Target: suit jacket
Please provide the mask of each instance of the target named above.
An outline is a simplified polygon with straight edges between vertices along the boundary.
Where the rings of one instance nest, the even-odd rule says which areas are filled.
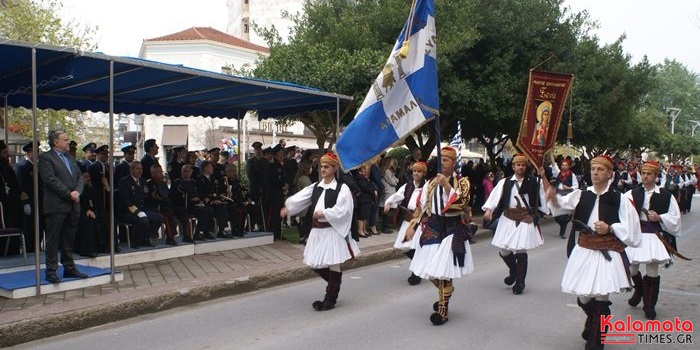
[[[115,166],[114,173],[114,183],[118,184],[120,180],[124,177],[129,175],[130,173],[130,163],[128,163],[124,160],[122,160],[119,164]]]
[[[70,172],[55,150],[51,150],[40,154],[38,166],[40,177],[43,183],[43,195],[44,201],[43,206],[45,214],[75,212],[76,214],[80,212],[80,206],[79,202],[73,202],[70,197],[71,191],[77,191],[82,194],[84,187],[84,180],[80,170],[76,162],[70,155],[66,154],[71,171]]]
[[[141,162],[143,170],[142,177],[141,177],[144,181],[150,179],[151,177],[150,171],[152,166],[156,164],[157,160],[153,157],[148,154],[146,154],[142,157]]]
[[[139,183],[137,184],[133,177],[129,175],[123,178],[119,182],[119,189],[118,193],[120,198],[118,207],[121,214],[137,214],[138,212],[146,210],[145,198],[149,194],[146,182],[143,178],[139,179]]]

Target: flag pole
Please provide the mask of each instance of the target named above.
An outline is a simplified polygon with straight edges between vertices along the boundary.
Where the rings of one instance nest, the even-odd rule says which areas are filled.
[[[437,163],[436,161],[437,168],[437,172],[438,174],[442,172],[441,157],[441,147],[440,126],[440,117],[439,113],[437,113],[435,119],[435,124],[434,122],[435,128],[436,147],[437,149]]]

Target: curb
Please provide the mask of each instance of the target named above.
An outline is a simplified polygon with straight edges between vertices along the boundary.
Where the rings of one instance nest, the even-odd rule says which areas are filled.
[[[235,280],[223,281],[210,285],[164,293],[159,295],[101,305],[54,315],[38,317],[0,326],[0,347],[7,347],[45,338],[98,326],[135,317],[211,300],[240,294],[308,279],[317,275],[306,266],[301,266],[256,276],[241,278]],[[392,248],[386,248],[380,250],[363,254],[353,260],[343,264],[343,270],[358,268],[405,257],[402,251]]]

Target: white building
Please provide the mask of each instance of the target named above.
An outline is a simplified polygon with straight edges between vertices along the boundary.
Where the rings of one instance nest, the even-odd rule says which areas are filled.
[[[254,67],[257,60],[261,57],[267,57],[269,53],[267,48],[250,42],[209,27],[193,27],[179,32],[151,39],[144,39],[138,57],[161,62],[175,64],[221,73],[231,73],[231,68],[239,69],[244,66]]]
[[[294,24],[293,21],[287,18],[283,18],[284,11],[292,16],[302,12],[303,8],[304,0],[228,0],[228,25],[227,32],[237,37],[242,38],[258,45],[266,45],[264,39],[255,33],[253,29],[253,24],[266,28],[270,28],[274,25],[285,43],[287,39],[290,31]]]
[[[166,165],[166,150],[176,145],[184,145],[190,150],[200,150],[205,148],[220,147],[222,139],[233,137],[247,150],[254,141],[259,141],[266,145],[274,143],[283,138],[291,145],[297,140],[313,144],[315,139],[307,134],[302,123],[295,123],[289,126],[278,126],[271,120],[258,121],[257,117],[246,115],[242,122],[240,140],[238,136],[238,121],[234,119],[191,117],[172,117],[149,115],[142,118],[131,116],[122,117],[119,124],[126,123],[128,131],[139,131],[142,136],[137,143],[142,143],[144,139],[154,138],[161,148],[159,155],[162,165]],[[253,69],[258,58],[269,56],[267,48],[208,27],[194,27],[179,32],[143,41],[139,57],[150,60],[174,64],[221,73],[231,73],[230,68],[240,69],[244,65]]]

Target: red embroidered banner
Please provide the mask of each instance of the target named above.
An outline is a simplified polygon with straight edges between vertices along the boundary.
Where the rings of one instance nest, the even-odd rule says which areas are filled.
[[[554,147],[564,108],[573,79],[573,75],[544,72],[531,70],[529,80],[529,86],[519,133],[516,145],[537,168],[542,167],[544,155]]]

